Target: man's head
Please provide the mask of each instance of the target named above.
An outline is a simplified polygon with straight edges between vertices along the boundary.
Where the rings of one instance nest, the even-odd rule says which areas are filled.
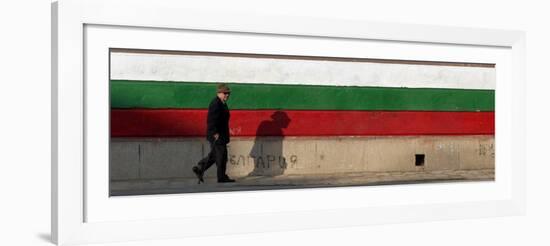
[[[222,83],[217,85],[217,94],[218,98],[224,102],[226,102],[229,98],[231,91],[229,87],[226,84]]]

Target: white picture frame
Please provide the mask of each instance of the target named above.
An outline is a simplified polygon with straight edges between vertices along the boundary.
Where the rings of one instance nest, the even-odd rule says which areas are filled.
[[[240,13],[215,13],[211,11],[186,11],[185,3],[178,1],[152,1],[62,0],[52,3],[52,101],[52,238],[58,245],[172,238],[192,236],[321,228],[500,216],[524,214],[525,208],[525,136],[524,33],[520,31],[418,25],[293,17],[244,15]],[[106,165],[109,160],[93,151],[104,148],[107,124],[104,107],[108,101],[105,84],[89,82],[104,79],[108,84],[108,48],[139,48],[177,50],[241,51],[310,55],[320,52],[320,46],[313,45],[299,49],[294,44],[301,43],[314,44],[318,41],[345,45],[369,45],[380,48],[361,56],[372,58],[495,63],[497,70],[496,108],[496,162],[495,181],[454,184],[433,184],[245,192],[117,197],[109,197]],[[192,38],[198,35],[214,35],[220,42],[208,44],[182,44],[180,35]],[[265,45],[253,46],[250,37],[261,39]],[[341,49],[323,55],[351,55]],[[214,205],[225,203],[223,208]],[[275,42],[288,44],[276,46]]]

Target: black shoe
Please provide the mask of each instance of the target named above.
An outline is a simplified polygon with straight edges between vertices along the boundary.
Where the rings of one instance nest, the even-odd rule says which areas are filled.
[[[194,166],[192,169],[192,170],[195,174],[198,179],[198,184],[202,183],[200,182],[204,183],[203,174],[203,173],[198,166]]]
[[[226,176],[227,177],[221,178],[223,179],[218,179],[218,183],[231,183],[236,181],[232,179],[230,179],[230,178]]]

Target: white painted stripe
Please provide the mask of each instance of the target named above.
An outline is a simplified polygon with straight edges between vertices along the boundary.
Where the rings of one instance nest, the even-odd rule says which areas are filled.
[[[227,82],[285,84],[329,85],[354,86],[406,87],[413,88],[453,88],[476,89],[495,89],[496,77],[495,68],[458,66],[403,64],[363,62],[329,61],[286,59],[238,57],[137,53],[117,53],[111,53],[111,79],[132,80],[177,81],[208,82]]]

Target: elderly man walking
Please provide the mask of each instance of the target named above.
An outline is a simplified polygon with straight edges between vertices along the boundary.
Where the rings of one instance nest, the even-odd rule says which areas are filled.
[[[210,152],[206,157],[199,161],[197,165],[192,168],[192,170],[198,178],[198,183],[204,182],[203,175],[209,167],[216,163],[217,169],[217,179],[218,183],[235,182],[235,180],[229,178],[226,174],[226,165],[228,160],[227,145],[230,141],[229,130],[229,121],[230,115],[229,110],[226,104],[230,95],[230,88],[224,84],[219,84],[217,87],[217,95],[211,102],[208,109],[207,122],[207,131],[206,135],[210,145]]]

